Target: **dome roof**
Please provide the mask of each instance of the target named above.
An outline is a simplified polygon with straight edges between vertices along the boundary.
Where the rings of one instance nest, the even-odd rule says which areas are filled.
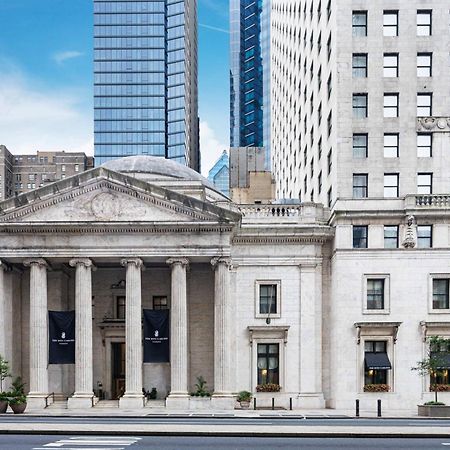
[[[137,156],[130,156],[109,161],[101,165],[107,169],[109,169],[123,174],[132,173],[151,174],[153,175],[178,179],[183,180],[191,180],[200,181],[205,185],[215,190],[215,188],[210,181],[197,172],[190,168],[174,161],[160,157],[145,155],[139,155]]]

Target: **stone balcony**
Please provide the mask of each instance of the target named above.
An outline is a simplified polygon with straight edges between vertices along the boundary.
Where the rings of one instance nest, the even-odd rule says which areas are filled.
[[[450,194],[437,194],[433,195],[410,195],[406,196],[405,201],[405,209],[425,208],[446,209],[450,209]]]

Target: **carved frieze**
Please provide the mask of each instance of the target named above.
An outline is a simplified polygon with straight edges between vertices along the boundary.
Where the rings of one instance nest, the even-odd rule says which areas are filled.
[[[450,117],[419,117],[417,120],[417,131],[422,132],[450,132]]]

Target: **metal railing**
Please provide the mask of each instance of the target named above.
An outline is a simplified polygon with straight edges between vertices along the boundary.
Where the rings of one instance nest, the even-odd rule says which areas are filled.
[[[56,402],[55,401],[55,393],[53,392],[49,394],[45,397],[45,407],[46,409],[49,405],[48,401],[50,397],[54,400],[53,401],[52,403]]]

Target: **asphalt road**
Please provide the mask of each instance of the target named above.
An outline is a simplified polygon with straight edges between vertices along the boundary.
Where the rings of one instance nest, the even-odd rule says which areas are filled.
[[[450,436],[450,419],[361,419],[313,418],[271,417],[248,418],[234,417],[141,417],[59,417],[44,416],[46,417],[9,415],[2,415],[0,418],[0,423],[26,423],[30,424],[37,423],[60,424],[109,424],[107,425],[148,424],[213,425],[219,427],[222,425],[233,425],[242,426],[249,425],[265,427],[273,425],[280,426],[304,425],[321,427],[334,426],[367,426],[380,427],[393,426],[404,427],[408,426],[421,427],[448,427]]]
[[[307,450],[326,449],[357,450],[361,449],[370,450],[390,449],[403,450],[424,449],[429,450],[450,448],[450,440],[438,439],[367,439],[325,438],[283,438],[279,439],[263,438],[179,437],[109,437],[45,436],[1,435],[0,440],[0,450],[50,450],[54,449],[69,450],[178,450],[182,449],[203,450],[279,450]]]

